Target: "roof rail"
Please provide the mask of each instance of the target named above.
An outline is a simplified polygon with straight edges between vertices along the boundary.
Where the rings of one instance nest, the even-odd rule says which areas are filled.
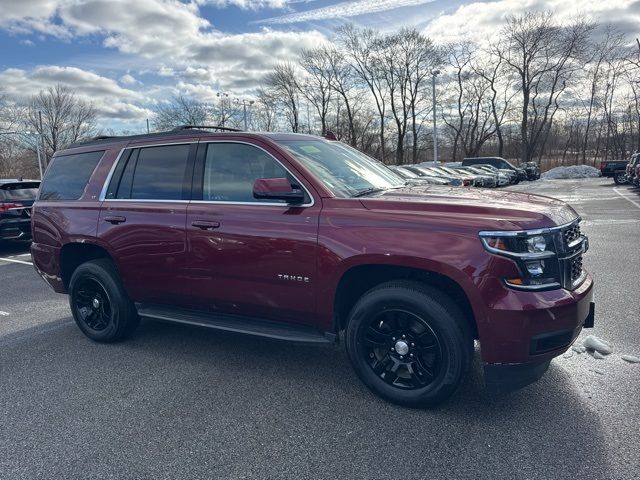
[[[116,136],[110,135],[97,135],[99,136],[95,136],[88,140],[88,141],[103,140],[112,138],[116,138]]]
[[[195,129],[213,129],[217,130],[235,132],[239,132],[243,130],[227,127],[221,126],[215,126],[193,125],[181,125],[171,130],[174,131],[179,131]]]

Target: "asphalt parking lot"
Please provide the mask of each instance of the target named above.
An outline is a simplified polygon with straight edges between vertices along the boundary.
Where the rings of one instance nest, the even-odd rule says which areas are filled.
[[[136,479],[354,478],[363,479],[474,478],[632,479],[640,477],[640,365],[623,362],[621,354],[640,355],[640,305],[638,301],[640,220],[640,195],[632,187],[615,187],[609,179],[526,182],[512,189],[557,197],[570,202],[583,217],[583,230],[590,238],[591,249],[584,262],[596,280],[596,325],[592,332],[613,344],[614,353],[602,361],[585,354],[569,353],[555,360],[540,382],[507,396],[489,397],[483,390],[480,364],[476,353],[471,378],[449,403],[435,410],[412,410],[391,405],[375,397],[360,383],[352,371],[342,347],[303,347],[196,328],[145,321],[131,340],[110,346],[93,343],[81,334],[71,319],[66,297],[53,293],[33,270],[27,250],[20,247],[1,247],[0,259],[0,479],[105,478]]]

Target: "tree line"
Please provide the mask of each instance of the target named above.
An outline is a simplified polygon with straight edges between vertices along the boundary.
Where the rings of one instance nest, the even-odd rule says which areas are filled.
[[[599,160],[626,158],[640,147],[640,43],[609,26],[590,22],[581,17],[558,22],[552,12],[531,12],[508,17],[496,37],[481,43],[465,41],[443,45],[412,28],[390,33],[347,25],[337,28],[330,42],[299,53],[295,61],[277,63],[249,98],[236,99],[223,92],[210,102],[180,94],[156,105],[150,122],[153,130],[166,130],[182,124],[217,125],[260,131],[287,131],[324,135],[331,130],[339,139],[389,164],[415,163],[433,160],[434,129],[433,122],[434,107],[437,126],[436,137],[442,161],[458,161],[466,156],[495,155],[521,161],[543,162],[543,167],[579,163],[596,165]],[[33,156],[36,138],[46,161],[56,149],[99,132],[95,107],[78,99],[70,89],[60,85],[41,92],[23,106],[0,96],[0,131],[25,130],[39,133],[31,137],[0,135],[0,176],[9,174],[20,162],[16,158]]]

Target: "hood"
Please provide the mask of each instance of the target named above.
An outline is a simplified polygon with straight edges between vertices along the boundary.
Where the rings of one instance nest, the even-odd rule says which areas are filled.
[[[439,219],[448,218],[452,222],[481,230],[511,230],[545,228],[566,224],[578,217],[574,209],[562,201],[545,196],[505,191],[493,191],[471,188],[455,188],[431,185],[432,186],[416,186],[384,191],[371,196],[359,198],[364,207],[370,210],[411,214],[417,214]]]

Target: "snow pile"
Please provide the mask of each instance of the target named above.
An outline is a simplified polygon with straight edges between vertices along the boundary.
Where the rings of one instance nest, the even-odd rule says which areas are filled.
[[[632,363],[640,363],[640,358],[636,356],[632,355],[622,355],[622,357],[621,358],[627,362]]]
[[[589,335],[584,339],[583,344],[586,350],[596,352],[602,355],[607,355],[612,353],[613,349],[608,343],[601,339],[593,335]],[[595,357],[598,358],[604,358],[602,357]]]
[[[553,168],[541,175],[541,178],[546,179],[568,179],[589,178],[600,177],[600,170],[594,167],[585,165],[576,165],[574,166],[561,166]]]

